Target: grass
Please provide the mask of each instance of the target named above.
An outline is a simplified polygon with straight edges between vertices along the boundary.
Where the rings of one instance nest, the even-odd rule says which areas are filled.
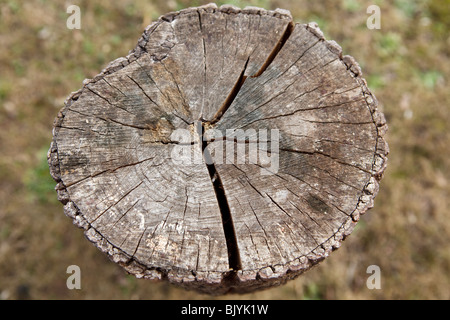
[[[450,160],[448,156],[450,143],[449,41],[450,2],[438,0],[396,1],[374,1],[381,9],[381,30],[367,30],[366,25],[368,2],[354,0],[332,1],[252,0],[248,1],[234,0],[229,3],[242,7],[251,5],[274,9],[278,7],[289,9],[297,22],[317,21],[327,38],[336,40],[343,48],[344,54],[353,55],[360,64],[371,89],[375,92],[390,127],[387,139],[391,150],[388,167],[373,209],[365,215],[355,231],[343,244],[341,248],[317,267],[284,286],[242,296],[231,295],[223,298],[275,299],[450,299],[450,252],[448,248],[450,237]],[[82,30],[68,30],[65,25],[68,16],[64,2],[7,0],[0,2],[0,36],[2,47],[0,54],[0,246],[0,299],[159,299],[210,298],[161,283],[153,283],[128,276],[87,241],[63,214],[62,205],[57,201],[46,163],[46,152],[50,144],[53,120],[69,93],[80,88],[82,79],[94,77],[108,62],[125,55],[134,47],[143,29],[160,14],[206,3],[202,1],[173,0],[169,1],[74,1],[82,10]],[[73,264],[79,265],[82,272],[82,290],[67,290],[66,285],[66,267]],[[381,267],[382,290],[369,290],[366,286],[368,265],[377,265]]]
[[[28,201],[33,202],[37,201],[45,205],[46,204],[51,203],[56,204],[58,199],[55,199],[54,192],[55,183],[51,176],[50,177],[48,173],[47,152],[48,147],[44,147],[35,154],[36,165],[27,170],[24,175],[23,179],[23,183],[26,188],[26,193],[29,197]]]

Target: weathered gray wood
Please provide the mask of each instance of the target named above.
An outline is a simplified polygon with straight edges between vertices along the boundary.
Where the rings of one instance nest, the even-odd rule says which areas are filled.
[[[376,99],[368,89],[357,64],[352,57],[342,55],[340,47],[334,41],[326,41],[316,24],[294,24],[289,13],[283,10],[269,11],[251,7],[242,10],[231,6],[191,8],[163,16],[146,29],[136,48],[127,57],[115,60],[94,79],[85,81],[82,89],[70,95],[55,122],[52,144],[48,156],[51,174],[58,183],[56,188],[66,214],[85,231],[87,238],[129,272],[139,277],[158,280],[165,279],[184,287],[210,293],[245,292],[279,284],[300,274],[325,258],[351,233],[360,216],[372,206],[386,162],[388,147],[383,137],[387,128],[383,115],[377,109]],[[260,141],[258,136],[237,136],[231,139],[206,137],[205,129],[214,129],[225,134],[226,130],[280,130],[279,148],[269,155],[279,159],[279,167],[271,174],[262,174],[262,170],[272,170],[262,163],[229,163],[217,161],[218,147],[245,145]],[[176,147],[201,155],[202,161],[215,156],[216,163],[188,163],[172,161]],[[194,141],[187,142],[175,139],[173,133],[179,129],[191,130]],[[261,151],[271,151],[271,143],[258,146]]]

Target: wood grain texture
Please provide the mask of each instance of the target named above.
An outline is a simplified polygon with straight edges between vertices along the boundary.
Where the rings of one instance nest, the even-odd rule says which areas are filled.
[[[282,10],[269,11],[252,7],[241,9],[227,5],[220,7],[211,4],[164,15],[145,30],[136,47],[127,57],[112,61],[96,78],[84,81],[82,89],[71,94],[55,121],[52,141],[48,156],[51,174],[57,182],[58,199],[65,205],[64,211],[97,247],[132,274],[140,278],[169,281],[183,287],[213,294],[250,291],[280,284],[295,277],[327,257],[352,231],[360,216],[372,207],[387,160],[388,147],[384,139],[387,126],[354,58],[342,55],[341,48],[333,41],[326,41],[316,24],[294,24],[288,11]],[[275,152],[270,145],[258,144],[259,151],[267,151],[279,164],[275,172],[261,173],[271,169],[259,162],[230,163],[204,160],[215,159],[220,146],[237,153],[238,147],[260,139],[255,133],[279,129],[279,144]],[[179,149],[204,157],[200,163],[173,161],[174,152]],[[236,133],[233,139],[217,139],[205,136],[207,129]],[[180,129],[190,130],[193,139],[187,142],[175,139],[173,133]]]

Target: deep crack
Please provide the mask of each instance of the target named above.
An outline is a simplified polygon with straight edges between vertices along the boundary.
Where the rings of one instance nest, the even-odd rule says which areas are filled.
[[[233,102],[245,81],[247,77],[246,75],[245,77],[245,72],[247,68],[250,57],[248,57],[243,69],[237,81],[233,87],[230,93],[222,105],[218,110],[211,121],[209,122],[212,124],[217,123],[223,115],[226,112]]]
[[[233,270],[233,271],[242,269],[242,267],[236,235],[232,218],[228,202],[220,176],[217,171],[210,153],[208,149],[207,150],[208,142],[204,138],[205,130],[202,122],[197,122],[197,132],[202,142],[202,152],[213,186],[221,215],[228,254],[229,268]]]
[[[213,117],[211,121],[205,122],[196,122],[196,130],[202,144],[202,150],[203,158],[206,164],[218,203],[221,214],[222,221],[228,254],[229,267],[231,271],[242,270],[242,266],[237,239],[230,209],[221,178],[217,171],[210,153],[207,147],[209,142],[205,136],[205,125],[213,125],[219,121],[232,104],[242,87],[248,76],[245,75],[250,58],[248,57],[236,83],[222,105]],[[259,77],[268,67],[279,53],[291,35],[295,25],[291,22],[287,25],[283,34],[258,72],[250,77]],[[235,272],[230,272],[223,280],[232,283],[237,281]],[[200,15],[199,13],[200,29],[202,29]]]
[[[259,77],[267,68],[273,61],[287,41],[291,35],[294,28],[294,23],[291,21],[286,27],[286,28],[282,36],[270,54],[265,62],[257,73],[251,76],[252,78],[255,77]]]

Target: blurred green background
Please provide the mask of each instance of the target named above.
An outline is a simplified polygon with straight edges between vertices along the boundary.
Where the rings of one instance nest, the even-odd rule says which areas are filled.
[[[218,5],[228,3],[243,7],[250,5],[271,9],[282,8],[290,10],[296,22],[317,22],[327,38],[335,40],[342,46],[344,54],[350,54],[359,62],[369,86],[377,96],[390,128],[387,138],[390,148],[389,164],[373,209],[363,216],[354,232],[339,249],[317,267],[283,286],[247,295],[228,295],[217,298],[254,299],[450,299],[450,156],[450,92],[449,88],[450,64],[450,2],[439,0],[360,1],[356,0],[328,1],[266,0],[242,1],[217,1]],[[127,54],[136,44],[144,28],[163,13],[203,4],[209,1],[162,0],[82,1],[0,0],[0,299],[203,299],[211,297],[179,289],[165,283],[154,283],[129,276],[86,240],[82,231],[73,226],[70,219],[64,216],[61,204],[56,200],[55,185],[49,174],[46,157],[52,135],[52,123],[67,96],[81,87],[83,79],[93,77],[111,61]],[[81,267],[81,290],[68,290],[66,286],[66,267],[73,264]],[[66,7],[76,3],[81,9],[81,30],[66,29]],[[381,9],[381,30],[370,30],[366,27],[367,7],[376,3]],[[381,270],[381,290],[369,290],[366,286],[368,265],[378,265]]]

